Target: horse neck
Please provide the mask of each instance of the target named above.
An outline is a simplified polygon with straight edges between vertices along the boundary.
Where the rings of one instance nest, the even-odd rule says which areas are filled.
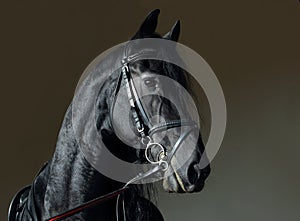
[[[79,148],[74,135],[71,118],[71,104],[67,111],[62,127],[60,131],[56,148],[52,159],[45,170],[46,172],[42,172],[37,178],[35,183],[40,183],[39,187],[36,187],[37,191],[43,189],[45,190],[44,195],[43,206],[40,207],[42,219],[48,218],[54,216],[67,210],[73,208],[98,196],[103,195],[119,188],[121,184],[114,181],[102,175],[97,171],[87,162]],[[112,215],[107,213],[114,213],[115,212],[113,199],[111,202],[105,203],[105,207],[102,211],[98,210],[93,212],[89,210],[89,214],[101,213],[101,217],[105,216],[106,212],[108,217]],[[85,213],[82,213],[77,216],[86,220],[91,220],[87,218]],[[42,201],[40,198],[38,201]]]
[[[64,212],[90,200],[120,188],[123,184],[108,178],[101,174],[88,163],[80,149],[75,137],[72,124],[72,103],[67,111],[59,134],[55,152],[47,167],[38,176],[35,181],[34,187],[37,194],[36,198],[42,220],[49,218]],[[137,195],[143,195],[139,186],[134,186],[126,195],[130,202],[126,207],[127,214],[136,214],[129,220],[140,220],[139,215],[144,217],[156,214],[151,209],[150,202],[144,200]],[[114,220],[115,212],[116,199],[112,199],[97,207],[85,211],[72,217],[71,220]],[[105,101],[99,98],[98,106],[100,111],[99,115],[108,113]],[[117,81],[117,75],[103,86],[102,90],[112,87],[112,83]],[[111,145],[120,150],[115,143]],[[99,118],[101,120],[108,116],[104,116]],[[138,214],[143,210],[143,214]],[[150,220],[158,220],[156,219],[149,219]],[[100,124],[103,126],[103,122]]]

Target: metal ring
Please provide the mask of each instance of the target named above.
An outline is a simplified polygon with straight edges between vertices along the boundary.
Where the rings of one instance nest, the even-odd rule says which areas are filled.
[[[141,142],[143,145],[147,145],[151,142],[151,138],[148,136],[143,137],[141,138]]]
[[[161,150],[158,154],[159,157],[162,153],[165,153],[165,151],[162,145],[158,143],[148,143],[146,148],[145,151],[145,156],[148,162],[152,164],[158,164],[162,161],[158,159],[158,161],[154,161],[150,160],[149,155],[148,157],[149,149],[151,150],[151,147],[154,146],[158,146]]]
[[[125,72],[123,71],[128,72],[129,72],[129,68],[127,63],[124,63],[122,67],[122,71]]]
[[[162,168],[162,171],[166,171],[168,169],[169,165],[167,161],[161,160],[160,162],[159,160],[159,164]]]
[[[139,129],[137,126],[137,131],[140,133],[144,131],[144,128],[142,124],[141,125]]]

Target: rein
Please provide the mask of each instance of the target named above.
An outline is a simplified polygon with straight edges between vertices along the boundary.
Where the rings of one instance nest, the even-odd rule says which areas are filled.
[[[64,212],[51,218],[46,220],[47,221],[56,221],[61,220],[74,215],[88,208],[90,208],[98,205],[101,204],[106,201],[117,196],[122,193],[125,192],[128,187],[124,187],[122,188],[107,194],[99,197],[87,202],[82,204],[79,206]]]

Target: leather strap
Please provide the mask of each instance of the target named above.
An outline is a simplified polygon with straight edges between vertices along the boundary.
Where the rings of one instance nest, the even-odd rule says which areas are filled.
[[[56,221],[64,219],[74,215],[88,208],[90,208],[98,205],[103,203],[104,202],[117,196],[126,191],[127,187],[124,187],[122,188],[107,194],[94,199],[85,203],[81,204],[81,205],[74,208],[66,211],[60,214],[46,220],[47,221]]]

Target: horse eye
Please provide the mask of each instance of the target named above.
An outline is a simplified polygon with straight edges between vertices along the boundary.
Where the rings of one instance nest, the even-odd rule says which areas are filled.
[[[157,83],[158,82],[154,79],[146,79],[144,82],[144,84],[148,87],[156,87]]]

